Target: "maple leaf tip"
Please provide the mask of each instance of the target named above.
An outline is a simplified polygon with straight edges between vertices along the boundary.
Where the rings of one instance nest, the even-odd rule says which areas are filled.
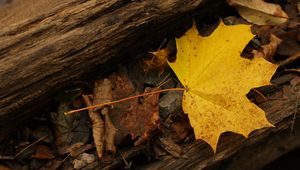
[[[213,154],[216,154],[217,150],[217,145],[213,146],[211,146],[212,150],[213,150]]]
[[[261,128],[255,129],[254,129],[248,132],[249,133],[241,134],[242,135],[246,138],[249,138],[250,134],[255,131],[258,130],[260,130],[266,128],[272,128],[277,127],[271,123],[267,120],[267,123],[263,126],[259,127]]]

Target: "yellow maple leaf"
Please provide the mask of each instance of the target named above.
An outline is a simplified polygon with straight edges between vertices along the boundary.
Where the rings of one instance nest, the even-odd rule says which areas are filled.
[[[198,32],[195,25],[176,41],[177,51],[176,62],[168,63],[187,90],[184,92],[182,104],[183,110],[188,116],[195,133],[196,139],[204,139],[216,152],[217,143],[220,135],[224,132],[229,131],[241,134],[247,138],[249,133],[256,129],[274,126],[266,119],[264,111],[254,104],[249,101],[246,94],[253,88],[270,84],[270,80],[275,71],[277,66],[269,62],[262,58],[255,58],[251,60],[240,57],[241,52],[246,45],[253,37],[250,31],[250,26],[244,25],[226,26],[221,22],[217,29],[208,37],[201,37]]]

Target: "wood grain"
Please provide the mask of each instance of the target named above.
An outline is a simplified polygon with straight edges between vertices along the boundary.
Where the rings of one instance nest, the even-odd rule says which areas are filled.
[[[119,63],[129,59],[137,54],[146,51],[155,44],[161,43],[163,38],[172,35],[182,22],[187,22],[185,18],[189,11],[195,10],[202,5],[202,0],[167,0],[163,1],[157,0],[121,0],[74,0],[55,2],[43,11],[40,11],[42,7],[47,5],[50,2],[45,0],[41,1],[36,0],[37,5],[33,5],[29,10],[33,14],[23,18],[16,19],[16,23],[12,23],[6,22],[7,26],[1,26],[0,35],[0,134],[7,132],[13,127],[23,122],[35,113],[37,108],[45,106],[54,92],[63,87],[68,85],[72,80],[77,80],[85,74],[97,69],[102,73]],[[8,4],[1,7],[4,12],[14,7]],[[19,5],[16,2],[14,6]]]

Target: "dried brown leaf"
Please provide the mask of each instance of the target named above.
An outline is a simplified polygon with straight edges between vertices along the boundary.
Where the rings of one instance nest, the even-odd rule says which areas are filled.
[[[300,37],[300,28],[299,31],[298,31],[294,29],[289,29],[291,30],[282,31],[283,33],[278,37],[280,38],[284,41],[280,44],[276,53],[280,55],[287,56],[291,56],[296,55],[300,53],[300,49],[299,38],[297,37]]]
[[[5,165],[0,165],[0,170],[12,170],[12,169]]]
[[[160,124],[158,102],[158,98],[159,94],[153,94],[155,95],[146,96],[143,101],[143,103],[139,103],[137,99],[128,110],[123,113],[127,116],[122,120],[121,119],[121,123],[128,130],[132,137],[133,138],[137,138],[135,137],[140,136],[140,138],[135,142],[135,146],[143,143],[147,140],[148,140],[152,133],[154,131],[158,129]]]
[[[142,144],[148,140],[149,140],[155,130],[159,129],[160,123],[159,113],[155,108],[156,106],[157,108],[159,107],[152,104],[155,104],[155,100],[158,100],[158,94],[153,96],[146,101],[150,102],[141,107],[137,107],[138,113],[144,113],[148,114],[146,115],[141,115],[147,117],[147,115],[152,115],[146,119],[141,119],[138,121],[143,122],[144,122],[146,126],[145,127],[143,132],[141,131],[140,133],[142,134],[134,144],[136,146]],[[151,105],[152,106],[154,106],[154,108],[152,111],[150,110],[150,113],[144,112],[144,108],[148,109],[151,109]],[[140,127],[138,127],[142,130],[144,128]],[[135,135],[132,131],[131,135]],[[149,105],[150,107],[148,107]],[[136,124],[135,126],[137,126]]]
[[[188,136],[191,131],[192,127],[191,128],[189,122],[186,121],[188,121],[187,119],[184,123],[183,121],[181,122],[174,122],[171,126],[172,130],[174,130],[175,135],[174,133],[172,137],[177,143],[177,141],[179,142],[183,140]]]
[[[76,157],[83,153],[84,152],[91,149],[95,147],[95,145],[93,144],[87,144],[78,148],[75,149],[77,150],[73,150],[70,154],[71,157]]]
[[[36,151],[34,155],[32,155],[32,158],[39,159],[51,159],[55,158],[53,151],[54,150],[52,150],[48,147],[45,145],[38,145],[35,147]]]
[[[266,2],[262,0],[227,0],[227,1],[230,5],[235,7],[241,16],[248,21],[255,24],[260,25],[278,25],[283,23],[287,21],[288,19],[288,15],[283,11],[279,5],[271,3]]]
[[[178,145],[179,144],[174,143],[172,139],[167,137],[160,137],[159,140],[161,142],[161,146],[169,153],[173,156],[176,157],[180,157],[180,156],[183,152],[182,148]]]
[[[131,100],[120,103],[115,104],[113,108],[110,113],[110,117],[115,127],[120,130],[116,133],[118,138],[117,141],[120,142],[127,134],[131,135],[132,139],[136,139],[139,135],[141,139],[138,140],[136,144],[142,143],[150,137],[153,131],[155,131],[159,126],[159,116],[158,99],[159,94],[146,96],[141,99],[136,98]],[[120,72],[112,75],[110,78],[112,80],[114,89],[113,94],[114,100],[118,100],[118,99],[126,97],[131,96],[134,91],[134,88],[126,73],[124,72]]]
[[[92,154],[82,153],[82,154],[77,157],[79,158],[77,158],[72,162],[74,170],[75,169],[80,169],[87,166],[88,165],[96,161],[96,157]]]
[[[283,41],[274,35],[272,33],[270,36],[270,43],[265,45],[260,46],[262,47],[262,51],[253,50],[253,52],[251,52],[255,55],[254,56],[258,57],[262,57],[266,59],[266,60],[273,61],[272,57],[273,57],[276,51],[278,46],[278,45]]]
[[[95,83],[93,97],[93,105],[100,104],[105,102],[109,102],[112,101],[112,85],[110,80],[109,79],[106,79],[102,80],[96,80]],[[102,108],[96,108],[95,111],[100,109]]]
[[[116,151],[115,141],[116,129],[112,123],[109,117],[109,107],[107,106],[102,106],[104,107],[99,107],[95,109],[90,109],[89,112],[90,118],[92,122],[93,126],[93,133],[94,141],[99,159],[103,159],[102,158],[104,154],[104,148],[107,153],[112,153],[113,155]],[[110,80],[109,79],[105,79],[103,80],[99,80],[95,81],[95,84],[93,98],[93,105],[99,104],[112,101],[112,84]],[[84,100],[88,106],[92,105],[90,100],[88,96],[83,96]],[[104,116],[104,120],[100,117],[99,113],[103,114]]]
[[[104,132],[105,134],[104,124],[103,120],[100,118],[99,114],[92,109],[90,109],[89,112],[89,116],[91,120],[92,124],[92,129],[94,141],[97,152],[97,154],[100,160],[103,156],[104,142]],[[91,106],[93,104],[87,95],[82,95],[83,99],[87,106]]]
[[[145,66],[144,67],[144,71],[148,72],[150,70],[156,70],[160,73],[158,74],[162,74],[167,65],[167,61],[172,59],[175,56],[176,52],[176,45],[174,40],[172,39],[168,41],[166,48],[162,49],[160,49],[154,52],[151,52],[149,53],[153,55],[152,58],[144,61]]]
[[[105,115],[105,140],[106,152],[115,154],[114,153],[116,152],[115,140],[115,138],[117,131],[117,130],[110,119],[109,114],[108,108],[103,108],[102,113],[103,114]]]
[[[167,61],[169,53],[167,49],[165,48],[166,49],[162,49],[155,52],[151,52],[150,54],[153,54],[152,58],[148,60],[145,60],[145,71],[147,72],[152,69],[158,70],[161,74],[162,73],[167,64]]]

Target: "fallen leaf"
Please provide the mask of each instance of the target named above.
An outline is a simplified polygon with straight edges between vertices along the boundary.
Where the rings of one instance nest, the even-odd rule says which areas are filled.
[[[51,159],[55,158],[53,151],[54,150],[51,150],[48,146],[44,145],[38,145],[35,147],[36,151],[34,155],[32,155],[32,158],[39,159]]]
[[[157,130],[159,127],[160,121],[159,117],[159,113],[158,100],[159,94],[152,94],[154,95],[145,96],[142,102],[139,102],[138,99],[132,101],[131,106],[127,109],[129,110],[124,110],[121,121],[120,123],[127,129],[133,140],[134,139],[138,137],[139,137],[137,141],[135,141],[134,145],[136,146],[141,144],[148,140],[151,136],[153,131]],[[150,90],[146,91],[144,92],[150,92]]]
[[[169,53],[167,49],[165,48],[166,49],[162,49],[155,52],[153,52],[149,53],[154,55],[153,56],[151,59],[145,60],[145,72],[149,72],[147,71],[151,69],[155,69],[159,70],[160,73],[163,72],[164,68],[167,64],[167,58]]]
[[[290,56],[294,55],[298,53],[300,53],[300,46],[299,42],[300,30],[299,31],[295,30],[286,30],[281,32],[284,32],[280,35],[278,37],[284,41],[279,45],[279,46],[276,52],[277,54],[286,56]]]
[[[160,137],[159,140],[162,148],[163,148],[169,153],[173,156],[176,157],[180,157],[180,156],[183,152],[182,148],[178,144],[174,143],[172,139],[169,137]]]
[[[75,114],[66,116],[64,113],[67,111],[71,110],[67,103],[61,103],[59,107],[57,112],[50,112],[49,116],[54,128],[55,138],[55,144],[57,148],[59,153],[62,155],[68,153],[73,150],[71,149],[76,146],[85,144],[88,141],[89,137],[89,133],[88,118],[86,114],[82,113]]]
[[[283,23],[287,21],[288,19],[288,15],[283,11],[279,5],[271,3],[265,2],[262,0],[227,0],[227,1],[230,5],[235,7],[241,16],[248,21],[254,24],[261,25],[278,25]]]
[[[75,149],[77,150],[73,150],[70,154],[70,156],[75,157],[77,157],[81,154],[88,150],[95,148],[94,142],[93,144],[87,144],[78,148]]]
[[[238,16],[229,16],[224,18],[223,17],[223,22],[227,25],[233,25],[242,24],[246,24],[249,23],[240,17]]]
[[[265,45],[261,45],[262,51],[253,50],[253,52],[251,53],[253,53],[255,57],[260,57],[264,58],[269,61],[275,61],[272,58],[274,55],[278,46],[278,45],[283,41],[274,35],[272,33],[270,36],[270,43]]]
[[[104,152],[104,147],[106,152],[106,153],[113,154],[116,152],[115,140],[116,130],[109,117],[109,112],[110,110],[108,106],[104,106],[99,108],[99,107],[95,109],[90,109],[89,111],[89,115],[92,122],[92,128],[94,140],[95,145],[99,159],[102,159]],[[109,79],[105,79],[103,80],[99,80],[95,81],[95,84],[93,97],[93,105],[112,101],[112,84],[110,80]],[[92,103],[88,96],[84,95],[83,94],[83,98],[87,106],[91,106],[92,104]],[[104,117],[104,121],[100,116],[100,111]]]
[[[155,94],[153,95],[146,96],[141,99],[137,98],[119,103],[114,104],[109,115],[113,123],[118,130],[117,133],[117,143],[119,143],[125,136],[129,134],[133,140],[136,139],[135,145],[138,145],[148,140],[152,133],[154,131],[159,128],[159,113],[158,100],[159,94]],[[113,84],[113,99],[116,100],[136,94],[135,89],[128,76],[125,70],[124,70],[110,76],[110,79]]]
[[[115,140],[116,130],[109,117],[110,107],[106,106],[104,106],[101,111],[101,112],[104,117],[104,131],[105,149],[106,153],[113,154],[116,152]],[[94,94],[93,105],[112,101],[113,97],[112,90],[112,82],[108,79],[104,79],[102,83],[100,83],[97,85],[97,89],[95,89]]]
[[[229,131],[241,134],[246,137],[254,130],[266,127],[274,126],[266,119],[264,111],[249,101],[245,95],[253,88],[270,84],[269,80],[274,73],[277,67],[273,64],[266,61],[265,59],[256,57],[252,60],[247,59],[240,57],[240,53],[253,36],[250,31],[250,26],[244,25],[226,26],[221,22],[217,29],[208,37],[200,37],[195,25],[180,38],[176,39],[177,49],[177,58],[175,62],[169,64],[176,74],[180,81],[187,90],[184,92],[182,105],[184,112],[188,114],[192,126],[197,139],[202,139],[208,143],[215,152],[219,136],[224,132]]]
[[[180,142],[187,138],[187,137],[191,131],[192,127],[191,129],[190,124],[187,120],[182,119],[182,121],[181,122],[177,121],[179,122],[174,122],[172,123],[170,128],[174,131],[172,135],[172,139],[176,142]]]
[[[0,170],[12,170],[12,169],[5,165],[0,164]],[[0,3],[0,5],[1,5],[1,4]]]
[[[166,48],[162,49],[158,49],[160,50],[154,52],[150,52],[150,54],[153,54],[153,57],[151,59],[145,60],[145,69],[143,69],[147,72],[152,69],[157,70],[159,70],[158,71],[160,75],[162,74],[164,70],[167,65],[167,61],[171,59],[176,53],[176,47],[174,39],[168,41]]]
[[[92,123],[92,129],[93,137],[95,145],[97,152],[98,157],[100,160],[103,156],[104,144],[104,135],[105,131],[104,122],[100,117],[100,115],[92,109],[91,108],[88,112]],[[91,106],[92,104],[91,100],[90,99],[87,95],[84,95],[82,96],[84,101],[87,106]]]
[[[106,153],[114,155],[116,153],[115,138],[117,131],[117,130],[111,120],[109,116],[109,113],[108,108],[104,108],[102,111],[102,113],[105,117],[105,139]]]
[[[74,170],[75,169],[81,169],[92,163],[96,161],[96,157],[92,154],[83,153],[79,155],[78,158],[77,158],[72,162]]]
[[[108,102],[112,101],[112,84],[110,80],[106,79],[102,80],[95,81],[95,84],[93,96],[93,105],[101,103]],[[105,119],[104,122],[98,127],[97,125],[93,126],[93,132],[94,140],[98,155],[99,158],[102,158],[103,154],[104,145],[108,144],[106,142],[107,138],[105,138],[105,136],[107,129],[105,126]],[[108,113],[107,109],[108,109],[106,105],[105,107],[101,108],[102,109],[101,112],[104,108]],[[102,121],[99,114],[97,114],[98,118]],[[95,111],[101,109],[99,108],[97,108],[93,110]],[[98,132],[101,131],[101,134]]]

